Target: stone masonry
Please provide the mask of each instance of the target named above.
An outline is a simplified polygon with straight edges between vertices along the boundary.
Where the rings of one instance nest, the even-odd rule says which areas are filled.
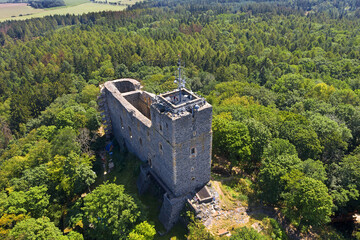
[[[187,199],[192,198],[198,190],[202,188],[210,179],[212,136],[211,128],[212,116],[212,106],[199,96],[183,88],[159,95],[155,95],[142,90],[139,82],[133,79],[118,79],[120,80],[109,81],[104,84],[104,91],[108,113],[110,117],[112,128],[112,132],[121,146],[126,146],[128,150],[136,155],[144,162],[137,183],[139,194],[145,193],[151,183],[149,178],[155,179],[157,183],[165,192],[159,218],[167,230],[171,229],[178,219]]]

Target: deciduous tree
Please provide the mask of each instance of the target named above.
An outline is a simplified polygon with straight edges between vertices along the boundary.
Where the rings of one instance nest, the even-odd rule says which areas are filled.
[[[308,177],[304,177],[300,175],[294,176],[288,175],[283,178],[286,182],[286,191],[283,195],[285,207],[284,210],[285,215],[296,225],[302,229],[304,227],[305,229],[310,226],[320,226],[329,222],[330,222],[330,217],[332,213],[333,204],[331,196],[328,194],[328,190],[325,184],[320,181]]]
[[[132,197],[125,193],[123,185],[117,185],[113,183],[106,183],[99,186],[91,193],[84,198],[84,206],[82,209],[84,212],[84,224],[86,224],[88,230],[92,237],[96,238],[117,239],[126,239],[126,236],[131,232],[137,221],[140,215],[139,210]]]

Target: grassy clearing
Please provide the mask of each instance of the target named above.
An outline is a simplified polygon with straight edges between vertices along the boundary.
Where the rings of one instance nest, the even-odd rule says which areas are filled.
[[[79,5],[84,3],[88,3],[90,1],[86,0],[64,0],[64,1],[67,7],[68,6],[74,6]]]
[[[241,201],[242,205],[244,206],[248,206],[249,200],[250,197],[253,201],[254,199],[254,191],[252,183],[249,179],[237,177],[231,177],[233,178],[222,181],[223,185],[222,186],[226,189],[226,193],[230,195],[232,199]]]
[[[111,11],[119,11],[123,10],[127,7],[125,6],[121,6],[105,4],[89,3],[85,3],[73,6],[65,7],[54,8],[36,13],[32,14],[32,15],[13,17],[3,17],[0,12],[0,21],[13,20],[23,20],[31,18],[36,18],[53,15],[62,15],[71,14],[80,15],[86,13],[92,12]],[[69,0],[70,2],[68,3],[76,4],[76,1],[81,1],[79,0]],[[9,11],[15,11],[13,9]]]
[[[0,4],[0,22],[8,20],[23,20],[31,18],[40,18],[46,16],[55,15],[59,15],[72,14],[79,15],[91,12],[112,11],[122,11],[128,6],[132,5],[142,0],[108,0],[108,2],[118,2],[122,5],[114,5],[98,3],[93,3],[88,0],[64,0],[66,5],[66,6],[44,9],[35,9],[29,6],[25,3],[7,4]],[[0,0],[1,3],[8,0]]]
[[[127,5],[132,5],[138,2],[141,2],[138,0],[121,0],[121,3]]]
[[[249,211],[248,204],[252,194],[251,183],[249,180],[239,177],[233,176],[224,178],[220,176],[212,176],[212,185],[219,194],[220,202],[219,204],[222,210],[214,214],[210,226],[207,228],[216,236],[220,229],[225,229],[231,231],[238,228],[245,227],[251,228],[252,225],[257,226],[266,230],[261,233],[267,234],[267,229],[269,228],[263,221],[269,217],[261,208],[254,211]]]
[[[10,4],[6,3],[4,4],[0,4],[0,18],[9,19],[14,19],[20,15],[20,14],[24,15],[33,14],[39,13],[45,11],[42,9],[35,9],[29,6],[28,7],[26,3],[18,3]],[[11,17],[14,16],[16,17]]]
[[[106,3],[104,2],[113,3],[120,3],[122,5],[132,5],[137,2],[140,2],[137,0],[96,0],[96,2],[102,2]]]

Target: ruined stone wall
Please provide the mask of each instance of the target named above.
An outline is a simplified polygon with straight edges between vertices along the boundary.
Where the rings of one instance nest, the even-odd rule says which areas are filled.
[[[121,144],[125,144],[129,151],[135,153],[142,161],[146,161],[150,152],[151,148],[148,138],[146,136],[151,133],[151,121],[146,117],[130,103],[129,103],[112,82],[108,82],[104,84],[106,91],[106,96],[113,128],[113,133],[117,140]],[[132,92],[128,92],[127,94],[131,94]],[[132,93],[136,94],[136,92]]]
[[[140,89],[140,83],[137,81],[133,79],[122,79],[118,80],[112,81],[112,84],[117,88],[120,93],[124,93],[132,91],[135,91]]]
[[[108,82],[104,84],[106,91],[110,115],[113,127],[113,133],[119,143],[124,143],[129,151],[138,156],[144,162],[148,161],[151,165],[154,171],[163,181],[169,189],[174,190],[174,182],[171,180],[174,178],[174,174],[172,166],[173,150],[173,146],[168,138],[169,134],[169,130],[158,130],[159,114],[156,109],[149,109],[149,115],[151,119],[155,116],[155,123],[141,113],[135,106],[130,103],[134,101],[140,96],[144,101],[143,105],[149,103],[151,97],[152,96],[144,92],[134,91],[121,94],[113,82]],[[170,125],[171,120],[169,120]]]
[[[104,83],[104,87],[108,109],[112,125],[112,131],[121,147],[125,147],[149,165],[142,166],[137,184],[140,193],[144,193],[151,183],[149,175],[164,188],[163,204],[161,208],[159,218],[168,231],[176,223],[187,199],[193,195],[210,180],[212,134],[211,130],[212,114],[212,106],[205,101],[192,112],[186,111],[174,112],[164,111],[157,106],[158,102],[152,104],[155,100],[155,95],[140,90],[140,85],[138,81],[131,79],[123,79]],[[198,98],[199,103],[202,100]]]
[[[148,161],[152,170],[165,184],[171,191],[174,196],[178,197],[193,191],[205,185],[210,179],[211,143],[212,139],[211,124],[212,108],[210,104],[206,104],[193,114],[190,112],[184,112],[178,115],[174,115],[168,112],[160,112],[154,105],[150,105],[152,101],[152,96],[145,92],[139,90],[138,86],[131,87],[127,85],[127,89],[136,89],[122,94],[117,88],[120,84],[113,84],[113,82],[106,82],[105,86],[107,93],[107,99],[113,127],[113,132],[119,143],[125,143],[126,147],[143,161]]]
[[[151,119],[150,112],[150,108],[151,102],[150,97],[146,92],[140,91],[133,91],[123,95],[128,102],[129,102],[138,110],[145,116],[150,119]]]

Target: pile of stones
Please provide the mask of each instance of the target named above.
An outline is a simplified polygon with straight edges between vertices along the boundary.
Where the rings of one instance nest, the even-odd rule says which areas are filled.
[[[217,221],[229,219],[234,223],[240,225],[245,224],[249,222],[250,218],[247,213],[247,208],[240,206],[234,209],[227,210],[225,206],[221,204],[218,192],[208,183],[207,187],[213,198],[211,202],[207,203],[200,203],[199,199],[195,196],[188,201],[193,209],[195,213],[196,218],[203,222],[204,226],[210,229],[213,224],[216,224]]]

